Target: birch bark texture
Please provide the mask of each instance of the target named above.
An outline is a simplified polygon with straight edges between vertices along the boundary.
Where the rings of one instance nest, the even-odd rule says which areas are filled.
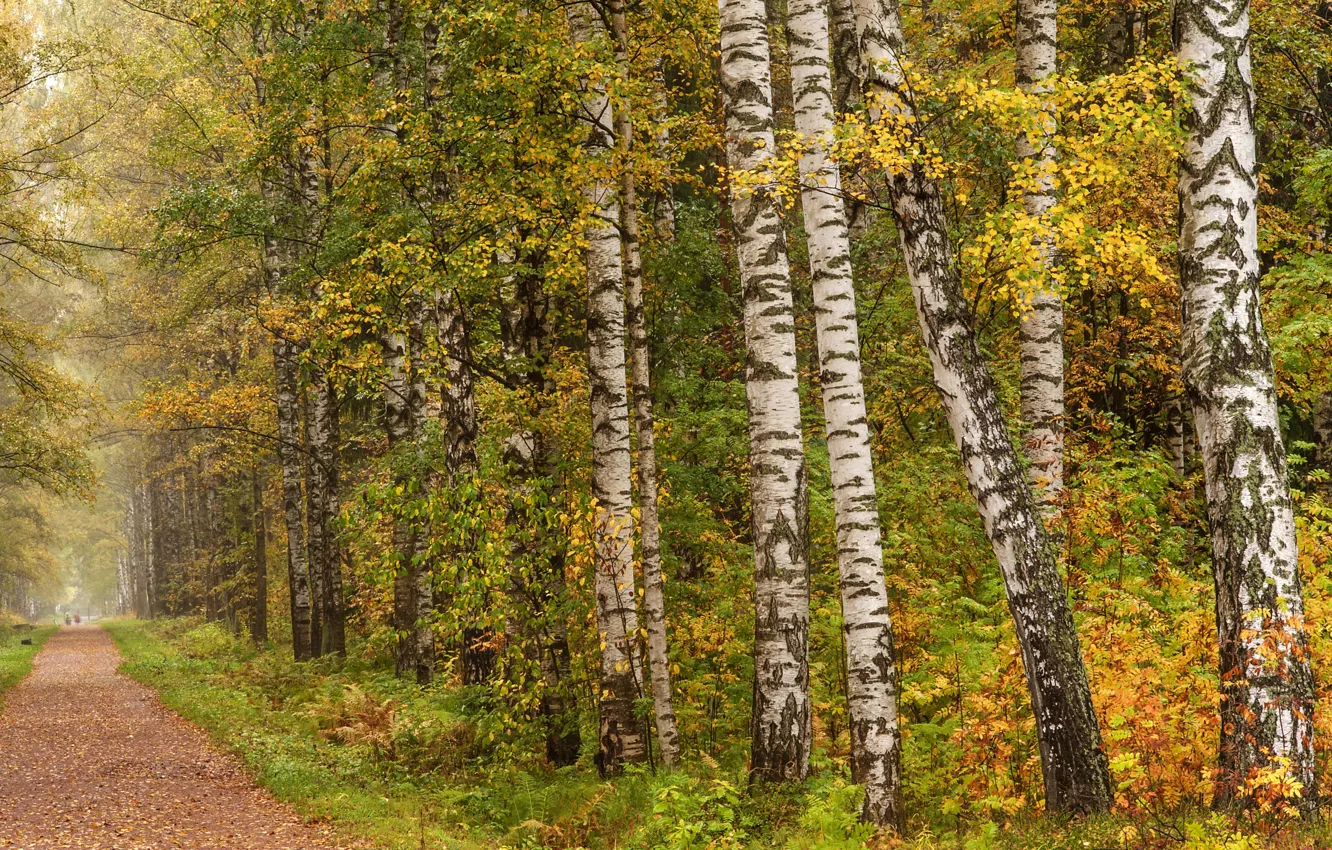
[[[888,188],[924,340],[931,359],[935,383],[985,529],[1000,568],[1023,659],[1040,744],[1047,810],[1087,814],[1107,810],[1112,801],[1108,767],[1073,619],[1056,561],[1016,451],[1010,439],[995,386],[974,334],[969,303],[963,291],[937,185],[917,165],[888,176]],[[885,108],[914,117],[914,106],[902,65],[904,42],[897,0],[854,0],[867,93],[879,101],[870,108],[875,119]]]
[[[1053,142],[1056,124],[1053,97],[1048,79],[1057,72],[1057,0],[1016,0],[1015,76],[1018,87],[1041,100],[1041,126],[1038,135],[1018,134],[1015,150],[1022,170],[1031,174],[1031,183],[1021,197],[1026,214],[1042,224],[1036,247],[1044,271],[1023,307],[1020,322],[1020,407],[1026,430],[1024,441],[1030,480],[1039,505],[1048,518],[1057,511],[1063,486],[1064,404],[1064,318],[1061,292],[1051,273],[1058,261],[1058,250],[1047,224],[1057,200],[1054,178],[1056,151]]]
[[[774,187],[760,186],[730,192],[743,296],[746,345],[746,387],[749,425],[752,528],[755,564],[755,674],[751,729],[752,744],[751,775],[766,781],[799,781],[808,775],[812,728],[808,662],[809,605],[807,476],[802,440],[792,296],[787,248]],[[728,167],[735,172],[763,173],[775,153],[768,22],[763,0],[720,0],[721,63],[720,74],[725,116]]]
[[[836,519],[850,725],[852,780],[866,787],[862,820],[901,831],[905,823],[900,776],[901,761],[894,642],[882,557],[881,530],[860,359],[860,348],[850,242],[839,168],[828,152],[834,129],[828,0],[789,0],[787,25],[794,101],[794,122],[803,146],[799,163],[802,207],[807,238],[820,364],[820,377]]]
[[[662,571],[650,354],[643,291],[644,287],[636,174],[633,165],[634,128],[632,115],[627,103],[615,112],[615,130],[623,162],[620,171],[620,225],[623,242],[627,316],[632,360],[631,377],[638,448],[637,478],[640,524],[640,549],[644,587],[643,598],[651,690],[658,741],[664,765],[674,768],[680,760],[679,734],[673,705]],[[631,74],[628,26],[624,0],[611,0],[610,12],[618,70],[622,81],[628,84]]]
[[[312,573],[318,575],[318,608],[321,622],[319,654],[345,655],[345,610],[343,598],[340,549],[333,522],[338,513],[339,459],[337,450],[339,429],[337,396],[328,374],[322,371],[313,385],[307,412],[307,433],[310,475],[307,483],[309,508],[310,566]]]
[[[625,291],[621,237],[617,226],[621,214],[612,181],[599,176],[590,179],[584,192],[594,212],[585,228],[588,287],[587,327],[592,427],[595,589],[601,646],[601,713],[597,765],[604,774],[614,773],[622,763],[646,760],[646,739],[632,708],[642,689],[642,666],[637,643],[638,623],[633,541],[632,455],[630,438],[625,343]],[[580,118],[588,128],[584,146],[588,161],[609,165],[613,154],[615,117],[604,83],[590,82],[583,95]],[[601,19],[589,3],[579,3],[569,8],[569,21],[575,43],[592,50],[606,37]]]
[[[1175,6],[1174,33],[1178,58],[1186,70],[1192,99],[1185,113],[1187,136],[1178,182],[1180,213],[1179,265],[1182,296],[1182,370],[1201,450],[1211,534],[1222,684],[1219,805],[1244,804],[1242,786],[1251,772],[1288,760],[1292,778],[1304,783],[1300,801],[1305,812],[1316,810],[1313,727],[1314,686],[1310,663],[1292,505],[1279,420],[1271,353],[1260,313],[1257,215],[1258,175],[1247,0],[1183,0]]]
[[[309,573],[302,510],[301,454],[302,438],[299,416],[299,377],[295,343],[279,337],[274,343],[274,364],[277,397],[278,451],[282,487],[283,513],[286,530],[293,654],[297,662],[313,658],[312,633],[312,610]]]

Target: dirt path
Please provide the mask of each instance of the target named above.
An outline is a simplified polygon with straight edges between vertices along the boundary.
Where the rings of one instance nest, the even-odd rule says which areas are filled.
[[[115,672],[121,658],[109,636],[97,626],[66,627],[51,637],[36,658],[33,673],[5,696],[5,709],[0,722],[0,848],[107,850],[144,850],[160,848],[198,848],[202,850],[326,850],[333,846],[321,832],[302,825],[293,813],[256,788],[235,762],[213,749],[203,734],[160,706],[151,690]]]

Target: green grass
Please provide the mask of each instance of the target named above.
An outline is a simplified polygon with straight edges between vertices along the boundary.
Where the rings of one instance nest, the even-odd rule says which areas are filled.
[[[120,671],[157,691],[166,706],[207,731],[217,746],[240,757],[261,784],[308,819],[334,822],[340,835],[373,842],[377,848],[420,848],[423,824],[428,847],[483,846],[440,828],[431,813],[440,811],[437,789],[389,781],[356,753],[321,739],[313,722],[295,711],[284,710],[289,699],[276,701],[248,676],[265,656],[238,644],[225,654],[209,647],[181,649],[191,641],[173,624],[122,620],[103,623],[126,659]],[[312,685],[299,676],[277,684],[283,690],[299,691]]]
[[[511,848],[518,850],[541,847],[640,850],[850,850],[864,846],[869,833],[855,823],[858,794],[835,765],[825,763],[804,787],[747,790],[742,772],[729,772],[702,756],[691,761],[686,772],[671,774],[634,770],[613,781],[600,780],[587,766],[550,770],[538,763],[508,765],[477,744],[483,738],[462,694],[447,688],[422,689],[395,679],[390,671],[365,661],[294,663],[280,650],[259,651],[215,626],[184,619],[148,622],[112,621],[104,624],[126,659],[120,670],[159,692],[165,705],[206,730],[220,748],[238,755],[261,784],[307,818],[332,823],[341,837],[388,850]],[[1027,812],[936,834],[921,828],[902,841],[868,846],[906,850],[1121,850],[1168,847],[1183,850],[1304,850],[1332,846],[1326,828],[1243,831],[1228,819],[1207,813],[1176,812],[1136,819],[1123,815],[1071,822]],[[36,647],[19,647],[0,643],[0,683],[7,686],[25,674]],[[51,633],[34,634],[34,645]]]
[[[307,818],[332,822],[340,835],[385,848],[525,848],[546,847],[698,848],[793,847],[827,850],[860,846],[846,841],[844,825],[854,820],[854,802],[841,782],[836,814],[818,813],[810,825],[802,791],[748,796],[742,777],[725,775],[714,765],[702,764],[691,774],[654,774],[637,770],[608,783],[586,766],[551,770],[540,764],[495,764],[484,755],[457,757],[474,750],[475,728],[462,714],[458,693],[442,688],[426,690],[395,680],[390,671],[353,660],[340,669],[326,662],[298,665],[278,650],[262,652],[196,620],[143,622],[123,620],[104,623],[126,659],[120,671],[158,691],[165,705],[206,730],[219,747],[240,757],[260,783]],[[367,734],[359,740],[334,740],[320,733],[320,718],[358,699],[368,706],[393,705],[395,738],[390,747]]]
[[[3,694],[28,675],[31,670],[33,658],[47,639],[57,630],[55,626],[40,626],[29,632],[21,632],[8,628],[0,628],[0,709],[3,709]],[[31,638],[31,645],[22,644],[22,639]]]

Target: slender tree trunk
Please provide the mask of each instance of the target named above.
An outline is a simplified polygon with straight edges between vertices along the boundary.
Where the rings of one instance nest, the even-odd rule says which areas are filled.
[[[438,335],[445,359],[440,418],[445,442],[445,460],[451,493],[473,493],[477,487],[478,460],[476,455],[477,417],[471,358],[470,331],[456,292],[444,292],[437,300]],[[488,680],[493,670],[495,656],[491,630],[477,625],[472,618],[480,612],[472,612],[461,631],[461,676],[464,685],[481,684]],[[469,570],[475,554],[476,541],[469,539],[455,556],[461,558],[465,565],[462,569]],[[468,511],[466,503],[456,502],[452,508],[457,511]]]
[[[428,683],[433,676],[433,650],[429,657],[422,657],[427,642],[420,632],[430,630],[430,624],[420,619],[423,601],[418,598],[422,585],[421,573],[426,572],[421,561],[417,536],[411,518],[401,516],[395,519],[392,535],[393,550],[397,563],[394,584],[394,626],[398,633],[396,657],[396,671],[399,676],[413,675],[421,685]],[[380,336],[386,365],[383,392],[385,410],[385,427],[391,450],[409,442],[414,438],[413,417],[413,382],[408,356],[406,335],[393,331],[386,331]],[[412,483],[401,475],[395,483],[406,489]]]
[[[471,507],[462,498],[472,498],[477,489],[478,460],[475,446],[478,431],[471,344],[471,334],[461,294],[454,290],[435,292],[434,309],[437,336],[443,355],[443,373],[439,418],[445,445],[445,463],[453,512],[470,511]],[[443,53],[439,49],[440,30],[436,20],[432,17],[423,26],[422,38],[425,61],[424,99],[434,133],[442,138],[446,132],[444,79],[446,70]],[[463,685],[479,684],[488,680],[493,669],[495,653],[490,630],[476,625],[480,612],[465,612],[461,636],[460,662]],[[446,208],[451,190],[444,167],[432,169],[429,191],[437,215]],[[466,576],[475,558],[477,541],[469,538],[451,555],[460,562],[461,575]]]
[[[341,563],[339,548],[332,525],[337,513],[337,491],[339,475],[338,438],[338,401],[328,375],[320,374],[314,382],[307,409],[307,435],[309,451],[308,506],[310,536],[311,572],[318,575],[318,605],[321,623],[319,654],[345,654],[345,610],[342,596]]]
[[[664,163],[669,161],[671,142],[669,124],[670,110],[663,66],[659,62],[655,68],[655,80],[658,87],[658,95],[655,102],[654,117],[656,128],[654,136],[654,144],[657,154]],[[676,229],[676,207],[669,166],[667,166],[664,184],[655,194],[652,200],[654,225],[656,236],[660,239],[668,241],[674,238]]]
[[[304,661],[314,657],[311,641],[312,612],[307,555],[304,536],[301,483],[302,474],[301,451],[302,443],[299,416],[299,380],[295,343],[280,338],[274,341],[274,365],[277,389],[278,433],[278,453],[282,477],[283,512],[286,529],[293,651],[296,661]]]
[[[801,780],[808,775],[812,732],[808,661],[809,596],[807,480],[802,440],[792,296],[785,238],[773,187],[761,186],[750,192],[732,192],[731,204],[744,298],[744,320],[747,345],[746,384],[748,402],[756,616],[751,775],[763,781]],[[729,168],[737,171],[762,172],[775,153],[767,19],[763,0],[722,0],[721,5],[721,86],[723,91]]]
[[[127,613],[129,596],[128,589],[128,568],[124,550],[117,552],[116,575],[116,614],[122,616]],[[12,610],[6,593],[5,604],[6,610]]]
[[[1047,808],[1051,811],[1100,812],[1112,803],[1109,775],[1076,631],[1056,561],[1006,427],[996,390],[972,329],[969,303],[962,289],[938,189],[918,165],[888,176],[888,186],[924,339],[931,358],[935,382],[987,534],[999,564],[1024,661],[1041,750]],[[903,40],[897,0],[855,0],[864,74],[871,94],[879,99],[871,114],[885,108],[914,113],[901,62]]]
[[[253,516],[254,605],[251,623],[251,636],[254,642],[261,646],[268,641],[268,632],[267,514],[264,499],[264,486],[258,470],[252,468],[251,473]]]
[[[1179,255],[1182,296],[1184,377],[1201,446],[1211,531],[1222,681],[1220,780],[1215,798],[1217,805],[1248,804],[1242,785],[1252,772],[1289,760],[1290,777],[1303,783],[1299,803],[1306,812],[1316,811],[1317,792],[1313,740],[1314,681],[1310,665],[1294,523],[1269,345],[1260,316],[1257,219],[1258,175],[1247,0],[1185,1],[1175,6],[1174,30],[1179,61],[1191,70],[1191,103],[1185,114],[1188,136],[1179,177],[1180,226]]]
[[[1166,405],[1166,436],[1167,450],[1173,471],[1178,478],[1182,480],[1187,473],[1187,452],[1184,413],[1180,398],[1171,398]]]
[[[507,369],[527,401],[526,422],[505,441],[505,458],[518,484],[505,523],[510,529],[530,528],[532,533],[511,535],[514,593],[534,615],[524,623],[539,668],[543,687],[539,709],[546,725],[547,756],[556,767],[576,763],[581,747],[576,700],[569,683],[570,655],[566,623],[559,611],[550,610],[565,598],[564,566],[566,546],[547,506],[559,504],[558,450],[549,436],[532,429],[529,423],[543,420],[543,407],[549,403],[556,389],[548,373],[550,356],[549,295],[542,290],[541,279],[522,254],[522,242],[520,237],[502,287],[502,350]]]
[[[397,564],[394,585],[394,627],[397,632],[396,671],[399,676],[414,675],[419,684],[428,684],[433,677],[434,653],[432,624],[433,598],[430,574],[423,556],[428,544],[408,517],[396,517],[391,539]],[[414,440],[423,415],[425,399],[419,372],[420,347],[409,350],[409,336],[415,335],[421,316],[419,299],[411,299],[403,306],[409,326],[407,335],[390,327],[383,330],[380,339],[385,366],[383,393],[386,432],[391,450]],[[382,120],[376,126],[374,131],[385,138],[399,138],[397,98],[406,85],[404,60],[400,44],[405,23],[403,5],[397,0],[376,0],[375,9],[383,24],[383,42],[371,58],[372,84],[386,103]],[[394,482],[407,492],[415,482],[410,477],[400,476]]]
[[[863,104],[863,81],[860,71],[859,45],[856,27],[854,6],[852,0],[829,0],[828,7],[829,25],[832,50],[831,58],[832,82],[831,90],[833,106],[837,115],[853,112]]]
[[[429,521],[414,522],[411,533],[414,552],[411,561],[413,586],[411,595],[415,608],[413,638],[417,682],[427,685],[434,677],[436,649],[433,626],[435,611],[433,558],[430,554],[432,535]],[[424,330],[425,310],[423,299],[414,291],[407,303],[409,359],[406,364],[409,383],[408,412],[410,419],[410,439],[419,440],[423,430],[428,405],[424,364],[425,344]],[[415,477],[420,499],[427,499],[431,494],[433,476],[426,472]]]
[[[1045,268],[1020,316],[1021,410],[1026,429],[1025,448],[1029,466],[1029,477],[1041,510],[1050,518],[1057,510],[1063,488],[1064,324],[1062,296],[1051,272],[1059,258],[1048,216],[1057,202],[1054,180],[1056,153],[1053,142],[1055,130],[1054,101],[1047,81],[1057,70],[1056,39],[1057,0],[1017,0],[1015,76],[1019,88],[1042,99],[1042,127],[1039,136],[1018,135],[1015,152],[1024,166],[1033,167],[1037,174],[1021,198],[1027,215],[1043,222],[1037,248]]]
[[[788,27],[796,129],[804,142],[806,152],[800,157],[801,194],[813,290],[823,400],[837,528],[838,563],[841,580],[853,781],[867,789],[861,815],[864,821],[901,830],[905,824],[900,776],[901,759],[893,633],[886,589],[877,498],[860,361],[857,312],[847,222],[842,200],[840,170],[827,151],[834,129],[827,0],[789,0]]]
[[[305,497],[305,519],[307,550],[307,563],[310,587],[311,613],[310,643],[312,657],[323,656],[325,604],[324,582],[325,544],[325,527],[323,521],[323,495],[322,482],[310,439],[311,433],[315,428],[309,392],[303,387],[300,407],[304,424],[303,433],[304,442],[302,456],[303,490]]]
[[[134,599],[133,603],[135,616],[140,619],[147,619],[151,617],[151,607],[149,593],[148,511],[147,486],[143,483],[138,483],[132,490],[131,506],[133,510],[132,543],[130,554],[134,588]]]
[[[644,608],[651,689],[656,729],[663,762],[669,768],[678,764],[680,752],[679,735],[673,706],[662,572],[650,355],[643,295],[643,277],[636,178],[632,163],[634,127],[628,104],[615,112],[615,132],[621,148],[620,193],[620,229],[623,240],[628,325],[632,355],[631,377],[638,442],[637,486],[639,497],[641,557],[644,583]],[[629,82],[631,74],[628,27],[623,0],[611,0],[610,11],[617,64],[622,81]]]
[[[625,347],[625,294],[620,235],[615,226],[620,214],[612,183],[596,177],[584,190],[595,211],[584,231],[587,243],[589,372],[592,422],[595,584],[598,629],[601,643],[601,713],[598,765],[603,773],[616,773],[621,763],[645,760],[647,755],[642,726],[634,716],[633,703],[641,695],[642,667],[636,637],[638,630],[633,545],[632,476]],[[603,84],[592,83],[584,94],[581,116],[589,129],[585,145],[590,160],[609,161],[614,145],[612,107]],[[568,9],[575,44],[593,46],[605,35],[599,18],[590,4],[580,3]]]
[[[829,0],[829,20],[832,50],[832,98],[836,114],[841,115],[855,111],[863,105],[863,81],[859,65],[859,46],[852,0]],[[864,175],[853,172],[841,175],[843,179],[842,193],[848,232],[853,241],[862,236],[868,226],[868,205],[858,198],[866,193]],[[857,188],[858,192],[846,191]]]

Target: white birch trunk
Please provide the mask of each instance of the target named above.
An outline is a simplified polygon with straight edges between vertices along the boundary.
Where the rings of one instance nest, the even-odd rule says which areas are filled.
[[[644,587],[644,606],[651,691],[655,724],[663,762],[668,768],[678,765],[680,753],[679,735],[673,705],[662,571],[650,355],[643,297],[643,277],[636,178],[631,164],[635,130],[629,109],[623,108],[615,112],[615,130],[622,150],[620,223],[623,240],[627,309],[632,356],[631,376],[638,443],[637,483],[640,515],[640,547]],[[617,63],[622,81],[628,82],[631,75],[627,21],[623,0],[611,0],[610,9]],[[673,230],[673,214],[669,222]]]
[[[744,194],[732,191],[731,205],[744,298],[744,320],[747,345],[746,382],[749,419],[751,498],[755,568],[755,675],[752,726],[751,775],[769,781],[801,780],[808,775],[812,727],[808,662],[809,596],[807,479],[802,440],[792,296],[787,253],[778,200],[771,187],[758,187]],[[724,99],[728,165],[733,171],[762,172],[775,152],[767,17],[763,0],[720,0],[721,84]]]
[[[392,539],[394,556],[397,561],[394,583],[394,626],[397,633],[395,673],[400,676],[412,675],[421,683],[429,682],[434,658],[423,658],[420,651],[423,643],[418,633],[430,626],[419,621],[419,606],[417,595],[421,566],[418,562],[417,536],[409,519],[400,516],[394,520]],[[380,339],[385,369],[383,389],[385,428],[391,450],[414,438],[412,411],[412,382],[405,334],[385,329]],[[407,481],[395,479],[396,484],[407,485]]]
[[[1260,316],[1258,237],[1258,175],[1247,0],[1185,0],[1175,7],[1174,31],[1179,61],[1190,69],[1192,102],[1186,113],[1188,136],[1179,177],[1180,225],[1179,254],[1183,312],[1182,353],[1185,379],[1201,449],[1212,543],[1222,681],[1219,804],[1246,803],[1241,785],[1251,772],[1289,758],[1291,777],[1305,784],[1299,801],[1307,812],[1316,810],[1313,732],[1314,683],[1309,658],[1293,516],[1269,345]]]
[[[340,552],[333,525],[338,512],[338,406],[334,390],[327,375],[321,373],[314,383],[307,410],[307,431],[310,472],[308,487],[311,571],[318,574],[319,609],[321,622],[319,654],[345,654],[345,614],[343,601]]]
[[[885,580],[876,489],[860,361],[858,323],[847,220],[842,200],[840,170],[827,151],[834,128],[827,0],[789,0],[788,25],[795,126],[806,148],[799,164],[815,311],[823,402],[835,507],[847,668],[847,694],[850,723],[852,779],[867,789],[861,819],[900,830],[904,825],[900,777],[900,747],[894,643]]]
[[[1045,270],[1020,317],[1021,412],[1026,427],[1025,449],[1029,465],[1029,477],[1038,502],[1047,517],[1056,513],[1063,488],[1064,326],[1062,297],[1050,271],[1059,260],[1052,233],[1046,232],[1037,245]],[[1035,186],[1022,196],[1026,214],[1036,219],[1047,219],[1056,202],[1054,175],[1056,153],[1053,142],[1055,129],[1054,102],[1047,79],[1057,72],[1056,39],[1057,0],[1017,0],[1015,76],[1019,88],[1042,98],[1042,133],[1033,137],[1022,134],[1016,139],[1016,154],[1023,164],[1034,164],[1040,173]]]
[[[1021,649],[1040,742],[1047,808],[1052,811],[1095,812],[1106,810],[1112,801],[1108,769],[1072,616],[1051,547],[1007,429],[995,387],[972,329],[969,303],[963,291],[937,186],[917,166],[888,176],[888,186],[925,343],[930,355],[935,381],[974,499],[1001,570]],[[882,101],[870,110],[873,117],[882,108],[912,113],[914,109],[900,59],[904,45],[897,0],[855,0],[863,69],[869,90]]]
[[[299,381],[295,343],[280,338],[274,341],[274,365],[277,395],[278,451],[282,482],[283,513],[287,535],[287,547],[293,651],[296,661],[309,660],[313,654],[311,639],[312,615],[308,564],[304,533],[302,504],[301,457],[302,436],[299,418]]]
[[[655,103],[654,116],[657,128],[654,141],[657,154],[665,162],[670,154],[670,131],[667,122],[670,116],[668,96],[662,67],[659,62],[655,69],[655,79],[658,86],[658,95]],[[676,217],[673,187],[668,169],[665,184],[654,198],[654,224],[656,236],[665,241],[674,239],[676,228]]]
[[[633,704],[641,693],[642,669],[637,640],[638,627],[633,547],[632,476],[625,345],[625,294],[620,235],[616,226],[620,213],[611,181],[596,177],[584,190],[595,211],[584,232],[587,243],[589,371],[592,416],[595,577],[598,625],[601,641],[601,715],[598,765],[604,774],[616,771],[621,763],[647,759],[642,726],[634,716]],[[589,160],[608,160],[614,147],[612,106],[603,86],[593,84],[585,91],[581,117],[589,129],[585,146]],[[595,9],[582,2],[569,8],[569,20],[575,43],[592,46],[605,36]]]

